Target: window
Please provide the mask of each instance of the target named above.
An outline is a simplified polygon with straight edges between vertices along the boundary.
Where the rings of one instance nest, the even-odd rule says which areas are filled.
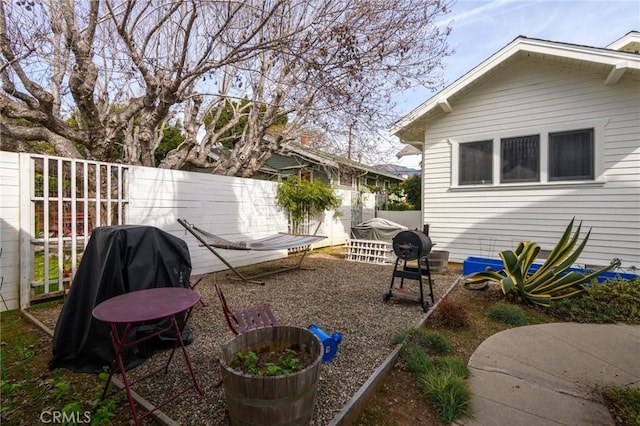
[[[349,169],[345,167],[341,167],[339,171],[339,184],[343,186],[350,187],[354,186],[353,185],[353,172]]]
[[[459,149],[459,184],[463,185],[492,183],[492,150],[493,140],[473,142],[460,144]]]
[[[539,135],[531,135],[519,137],[501,139],[501,182],[505,183],[522,182],[538,182],[540,179],[540,139]]]
[[[573,131],[549,133],[549,180],[554,181],[577,180],[590,180],[594,179],[594,129],[585,129]]]
[[[600,184],[604,182],[603,169],[603,134],[607,119],[557,123],[517,130],[506,130],[501,134],[486,133],[445,139],[451,146],[451,189],[476,186],[489,187],[500,187],[540,185],[569,185]]]

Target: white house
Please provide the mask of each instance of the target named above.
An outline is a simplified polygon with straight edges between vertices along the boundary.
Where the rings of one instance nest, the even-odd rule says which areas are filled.
[[[400,120],[390,129],[402,142],[420,148],[423,156],[423,221],[430,226],[430,235],[439,249],[449,250],[452,261],[461,261],[470,256],[497,257],[497,252],[514,247],[520,240],[536,241],[545,249],[551,249],[572,217],[583,222],[583,229],[592,228],[590,239],[578,263],[586,265],[608,265],[613,258],[621,258],[623,268],[640,267],[640,32],[633,31],[605,48],[585,46],[519,37]]]

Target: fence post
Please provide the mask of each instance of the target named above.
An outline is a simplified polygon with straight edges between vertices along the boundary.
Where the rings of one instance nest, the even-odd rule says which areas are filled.
[[[31,189],[32,185],[31,174],[31,155],[26,153],[19,153],[19,187],[20,191],[19,236],[19,249],[20,255],[19,268],[19,304],[21,309],[25,309],[29,307],[30,303],[30,278],[32,275],[31,239],[33,238],[32,231],[33,210],[31,204]]]

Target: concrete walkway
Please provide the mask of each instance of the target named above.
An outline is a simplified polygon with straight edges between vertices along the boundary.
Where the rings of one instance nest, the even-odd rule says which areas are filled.
[[[632,386],[640,388],[640,326],[621,324],[597,324],[555,323],[515,328],[498,333],[485,340],[476,350],[469,361],[471,376],[469,382],[473,397],[472,407],[475,418],[464,420],[458,423],[469,426],[485,426],[606,425],[614,425],[613,421],[597,389],[613,386]]]

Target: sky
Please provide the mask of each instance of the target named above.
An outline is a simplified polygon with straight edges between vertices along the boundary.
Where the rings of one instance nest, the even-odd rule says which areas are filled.
[[[444,25],[450,23],[452,30],[448,40],[449,47],[455,50],[454,54],[445,59],[444,79],[446,87],[507,45],[519,36],[598,47],[605,47],[632,30],[640,31],[640,0],[553,0],[549,1],[533,0],[458,0],[451,9],[451,13],[437,24]],[[424,89],[416,88],[398,95],[400,106],[399,111],[405,115],[436,94]],[[419,168],[420,156],[409,156],[393,162],[408,167]]]

